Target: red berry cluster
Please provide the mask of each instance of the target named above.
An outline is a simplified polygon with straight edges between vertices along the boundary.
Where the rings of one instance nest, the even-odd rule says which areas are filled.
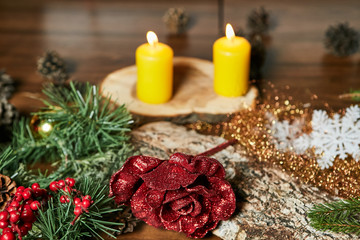
[[[73,188],[75,184],[75,180],[72,178],[66,178],[64,182],[64,180],[55,181],[51,182],[49,186],[50,190],[54,192],[58,192],[60,190],[64,191],[66,194],[60,196],[60,202],[65,204],[66,203],[72,202],[75,206],[74,210],[75,218],[71,223],[73,225],[80,215],[84,212],[88,212],[88,208],[90,207],[93,202],[90,195],[82,196],[82,193],[74,188]]]
[[[22,186],[18,187],[16,192],[12,199],[7,204],[4,210],[0,212],[0,227],[2,230],[0,240],[15,240],[17,235],[20,240],[28,233],[28,231],[32,229],[32,225],[36,219],[36,215],[39,208],[46,203],[49,197],[50,197],[45,189],[41,189],[39,183],[34,183],[30,188],[26,188]]]

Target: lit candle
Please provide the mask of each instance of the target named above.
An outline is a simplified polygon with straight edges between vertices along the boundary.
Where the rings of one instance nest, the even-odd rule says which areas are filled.
[[[137,48],[136,53],[137,79],[137,96],[142,102],[153,104],[159,104],[164,103],[170,100],[172,96],[173,84],[173,51],[168,45],[158,42],[158,38],[154,32],[150,31],[147,34],[148,43],[143,44]]]
[[[237,97],[246,94],[248,87],[250,61],[251,45],[244,37],[236,37],[233,29],[230,24],[227,24],[226,29],[226,36],[219,39],[214,43],[213,48],[214,77],[214,90],[219,95],[227,97]]]

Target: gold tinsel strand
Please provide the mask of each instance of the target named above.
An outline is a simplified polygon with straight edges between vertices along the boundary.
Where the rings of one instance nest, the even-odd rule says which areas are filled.
[[[255,109],[249,109],[239,112],[228,121],[213,125],[203,122],[198,122],[187,126],[203,134],[213,134],[221,136],[227,139],[237,139],[240,145],[245,148],[248,155],[260,162],[271,164],[282,169],[297,179],[301,180],[305,183],[309,183],[327,191],[334,195],[347,198],[356,197],[360,196],[360,165],[354,159],[350,157],[345,160],[336,159],[330,168],[322,170],[318,165],[313,150],[308,150],[307,154],[297,154],[293,152],[280,152],[273,143],[271,131],[268,127],[269,121],[266,116],[267,112],[272,114],[280,120],[287,120],[292,121],[297,118],[305,118],[306,124],[303,130],[306,134],[311,131],[311,110],[304,108],[300,108],[296,105],[291,103],[291,97],[283,101],[278,96],[274,96],[275,103],[268,103],[258,104]]]

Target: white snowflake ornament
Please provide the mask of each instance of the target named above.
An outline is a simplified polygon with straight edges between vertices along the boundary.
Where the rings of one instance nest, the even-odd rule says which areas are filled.
[[[276,120],[274,116],[270,113],[266,115],[266,116],[272,124],[268,126],[270,128],[272,136],[274,137],[274,141],[273,142],[277,148],[278,149],[282,151],[295,150],[294,147],[294,140],[295,142],[301,133],[304,124],[304,120],[302,119],[295,119],[291,124],[288,120],[280,121]]]
[[[360,149],[359,145],[360,143],[360,108],[356,105],[346,109],[345,115],[341,118],[339,114],[334,114],[333,118],[329,118],[325,111],[320,110],[314,111],[312,118],[312,127],[313,131],[310,135],[311,139],[310,145],[315,147],[315,153],[319,155],[318,161],[319,165],[322,169],[332,166],[334,159],[338,156],[340,160],[345,160],[351,154],[354,158],[359,155]]]
[[[274,143],[277,148],[282,151],[293,151],[299,154],[304,154],[307,149],[314,148],[320,168],[324,169],[332,166],[336,157],[344,161],[348,156],[352,156],[357,162],[360,157],[360,109],[358,105],[347,108],[343,117],[336,113],[331,119],[326,112],[322,110],[314,110],[311,123],[312,125],[312,132],[309,134],[301,134],[301,130],[304,124],[304,120],[303,118],[295,120],[290,124],[288,120],[281,121],[277,121],[273,115],[269,114],[266,117],[272,122],[269,127],[274,138]]]

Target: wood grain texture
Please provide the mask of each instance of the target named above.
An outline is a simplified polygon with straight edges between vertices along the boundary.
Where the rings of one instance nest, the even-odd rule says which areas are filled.
[[[170,45],[174,50],[176,56],[184,56],[200,58],[208,60],[212,60],[212,44],[218,38],[217,27],[217,8],[216,1],[167,1],[163,0],[147,1],[143,0],[131,1],[116,1],[76,0],[72,1],[20,0],[0,0],[0,67],[5,69],[18,81],[18,92],[12,100],[22,112],[27,113],[37,108],[39,104],[23,105],[26,100],[22,92],[40,93],[43,80],[35,71],[36,60],[47,49],[56,49],[65,59],[75,80],[99,83],[107,75],[117,69],[134,64],[134,54],[136,47],[145,41],[145,32],[151,29],[157,32],[160,40]],[[356,0],[349,0],[343,3],[336,0],[322,1],[289,1],[271,0],[243,1],[229,0],[225,2],[225,22],[231,22],[235,28],[246,28],[246,17],[253,8],[264,6],[271,12],[272,26],[268,34],[266,63],[264,70],[263,88],[268,88],[266,83],[269,81],[279,87],[290,86],[288,93],[295,99],[306,102],[315,93],[320,99],[315,103],[316,107],[323,107],[323,102],[327,102],[335,109],[348,106],[352,102],[348,100],[339,100],[337,96],[351,89],[360,88],[360,53],[346,58],[339,58],[328,55],[323,46],[324,32],[329,25],[344,21],[355,27],[360,25],[360,2]],[[167,30],[161,19],[167,8],[176,6],[184,6],[193,19],[188,33],[179,37],[167,35]]]
[[[156,119],[161,118],[172,119],[191,119],[192,121],[201,120],[209,122],[217,122],[213,120],[219,119],[219,115],[226,115],[235,113],[243,109],[254,107],[258,91],[255,87],[250,87],[246,95],[238,97],[231,98],[219,96],[213,91],[213,74],[214,70],[212,62],[196,58],[182,57],[176,57],[173,59],[174,71],[174,89],[172,98],[167,103],[161,104],[148,104],[141,101],[137,98],[136,93],[137,67],[133,65],[116,71],[108,75],[102,82],[100,86],[104,96],[111,95],[113,100],[118,104],[125,104],[130,112],[134,115],[141,117],[146,117]],[[199,117],[188,117],[193,114]],[[181,123],[189,123],[184,121]]]

